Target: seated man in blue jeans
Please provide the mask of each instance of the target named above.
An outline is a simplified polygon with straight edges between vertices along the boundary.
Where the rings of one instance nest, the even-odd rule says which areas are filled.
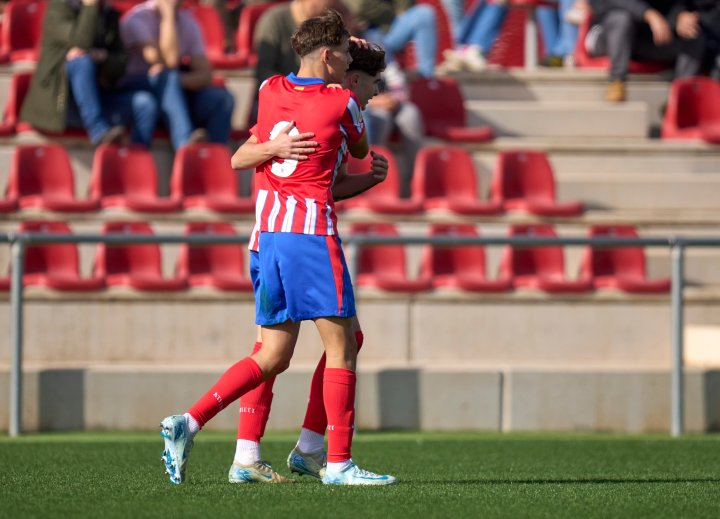
[[[206,56],[200,27],[189,11],[181,8],[179,0],[148,0],[132,8],[121,20],[121,36],[130,56],[125,77],[119,82],[122,87],[131,91],[141,90],[151,92],[157,99],[162,117],[169,131],[172,144],[175,150],[189,142],[207,140],[220,143],[228,143],[235,100],[225,88],[212,86],[212,68]]]
[[[149,146],[157,119],[157,104],[152,96],[144,92],[118,92],[115,87],[125,68],[127,57],[119,35],[119,13],[100,0],[52,0],[46,10],[39,61],[35,69],[29,91],[22,106],[20,118],[40,130],[50,132],[62,132],[69,128],[84,128],[93,144],[118,143],[125,139],[125,126],[132,126],[132,142]]]

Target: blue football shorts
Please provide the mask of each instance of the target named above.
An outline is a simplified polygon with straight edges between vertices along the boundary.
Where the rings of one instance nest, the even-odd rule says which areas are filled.
[[[353,288],[339,237],[282,232],[277,233],[261,232],[259,240],[259,252],[250,251],[250,271],[255,296],[256,312],[256,325],[274,325],[290,320],[295,322],[323,317],[351,317],[356,315]]]

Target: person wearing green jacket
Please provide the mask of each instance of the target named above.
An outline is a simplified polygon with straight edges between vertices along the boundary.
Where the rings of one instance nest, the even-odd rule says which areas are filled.
[[[125,138],[125,126],[132,126],[131,142],[149,145],[158,117],[157,103],[152,95],[145,92],[120,91],[114,87],[125,71],[127,57],[119,32],[119,13],[101,0],[50,0],[45,14],[39,61],[34,72],[29,91],[23,104],[20,118],[41,131],[62,132],[69,127],[84,128],[93,144],[122,142]]]

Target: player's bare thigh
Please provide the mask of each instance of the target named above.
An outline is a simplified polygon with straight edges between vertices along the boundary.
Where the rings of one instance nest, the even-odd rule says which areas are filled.
[[[326,356],[326,368],[337,368],[355,370],[356,359],[357,355],[357,346],[353,331],[353,326],[356,321],[352,316],[347,318],[333,317],[322,317],[314,320],[324,345]]]
[[[300,322],[293,322],[289,320],[280,324],[260,327],[261,340],[263,345],[261,349],[252,356],[262,370],[265,380],[286,370],[289,366],[292,358],[300,327]]]

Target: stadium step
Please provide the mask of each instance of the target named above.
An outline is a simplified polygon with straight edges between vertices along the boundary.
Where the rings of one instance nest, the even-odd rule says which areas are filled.
[[[649,135],[649,121],[647,104],[640,102],[629,102],[615,105],[593,102],[536,102],[514,101],[466,101],[465,105],[468,113],[468,125],[472,126],[477,125],[490,124],[499,136],[588,137],[641,138]]]

